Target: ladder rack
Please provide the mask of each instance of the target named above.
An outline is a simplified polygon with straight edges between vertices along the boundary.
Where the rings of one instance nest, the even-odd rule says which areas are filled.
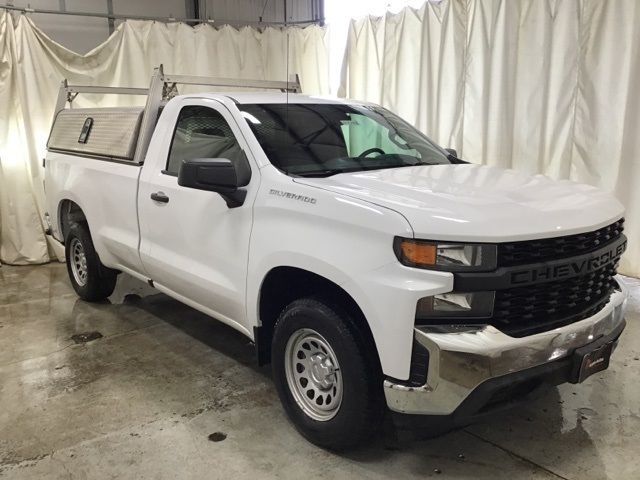
[[[71,107],[78,94],[146,95],[147,97],[134,157],[134,163],[142,163],[156,125],[162,103],[178,95],[177,84],[274,90],[292,93],[301,93],[301,88],[298,74],[293,75],[290,81],[279,81],[248,79],[218,78],[214,77],[164,74],[162,64],[154,69],[149,88],[110,87],[69,85],[66,79],[62,81],[58,95],[53,120],[61,110],[65,109],[67,102]]]

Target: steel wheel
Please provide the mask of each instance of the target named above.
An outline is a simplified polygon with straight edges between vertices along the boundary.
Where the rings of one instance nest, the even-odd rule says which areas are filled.
[[[320,334],[311,329],[300,329],[289,338],[285,352],[285,365],[286,377],[289,388],[297,403],[308,416],[318,421],[326,421],[332,419],[337,413],[342,402],[343,382],[337,357],[330,345]]]
[[[72,272],[75,280],[80,287],[86,285],[88,277],[87,261],[84,248],[82,244],[78,238],[73,238],[70,247],[71,254],[70,263]]]

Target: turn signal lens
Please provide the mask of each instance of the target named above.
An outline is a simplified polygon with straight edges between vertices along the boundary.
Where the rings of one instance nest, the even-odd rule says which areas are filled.
[[[435,244],[430,244],[413,240],[403,239],[398,243],[401,256],[402,254],[403,263],[409,263],[418,266],[427,266],[436,264],[437,248]]]
[[[467,244],[441,243],[433,241],[396,237],[394,241],[394,250],[399,261],[406,266],[431,269],[452,272],[477,271],[491,271],[497,269],[497,244]]]

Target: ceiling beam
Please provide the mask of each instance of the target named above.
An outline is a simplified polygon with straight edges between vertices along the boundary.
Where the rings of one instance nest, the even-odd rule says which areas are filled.
[[[168,23],[174,22],[195,23],[208,23],[220,25],[230,25],[239,26],[250,25],[258,27],[270,25],[279,26],[283,26],[286,22],[278,21],[270,21],[266,22],[242,20],[218,19],[186,18],[162,17],[138,15],[130,15],[108,14],[90,12],[72,11],[67,10],[65,11],[45,9],[37,9],[29,7],[17,7],[10,4],[0,5],[0,9],[4,9],[29,14],[33,13],[42,14],[65,15],[89,17],[113,19],[114,20],[151,20]],[[285,24],[292,25],[305,25],[318,23],[316,19],[309,19],[307,20],[289,21]]]

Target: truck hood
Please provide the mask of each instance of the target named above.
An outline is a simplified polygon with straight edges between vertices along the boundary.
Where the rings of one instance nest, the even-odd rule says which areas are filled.
[[[623,207],[612,195],[593,187],[566,180],[556,181],[542,175],[531,176],[520,172],[479,165],[463,164],[408,167],[382,170],[340,174],[325,178],[296,178],[296,182],[352,197],[397,211],[409,221],[416,237],[436,240],[493,242],[545,238],[591,231],[607,225],[623,216]]]

